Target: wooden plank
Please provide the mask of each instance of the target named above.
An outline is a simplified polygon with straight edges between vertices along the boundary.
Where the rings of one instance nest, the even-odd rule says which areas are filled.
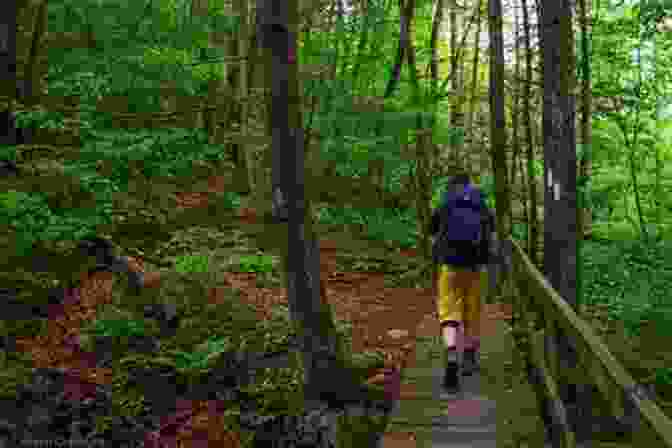
[[[642,386],[637,383],[609,351],[607,347],[584,320],[582,320],[565,300],[554,290],[543,276],[530,261],[524,252],[516,242],[510,239],[508,241],[513,247],[514,264],[518,265],[518,275],[526,277],[528,281],[524,282],[528,290],[526,296],[538,305],[548,301],[552,306],[553,311],[551,315],[566,332],[573,344],[578,346],[578,352],[584,351],[584,358],[595,358],[603,366],[607,376],[609,392],[605,396],[611,401],[618,397],[622,397],[623,401],[631,406],[630,413],[639,416],[655,435],[658,442],[662,442],[665,447],[672,448],[672,419],[666,416],[651,398],[641,392]]]

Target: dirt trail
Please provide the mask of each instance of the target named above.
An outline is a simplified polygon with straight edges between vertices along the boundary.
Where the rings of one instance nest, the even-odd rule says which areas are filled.
[[[336,255],[340,249],[332,242],[323,239],[320,243],[321,276],[324,281],[327,298],[336,317],[353,323],[353,352],[357,353],[374,348],[385,352],[386,367],[405,368],[415,359],[415,340],[417,336],[433,336],[439,333],[434,302],[434,291],[430,289],[400,288],[385,288],[383,273],[337,272]],[[94,367],[95,360],[77,348],[82,324],[95,318],[97,306],[112,301],[112,274],[99,272],[82,279],[82,285],[62,306],[54,307],[46,334],[30,339],[17,340],[17,349],[30,353],[36,367],[63,368],[71,379],[73,400],[81,399],[83,394],[93,384],[110,384],[112,370]],[[209,447],[235,447],[240,445],[238,436],[223,429],[220,411],[210,402],[185,402],[180,405],[185,409],[180,427],[171,429],[183,447],[202,446],[202,438],[209,439]],[[239,273],[225,273],[227,283],[241,290],[241,299],[253,304],[263,318],[275,305],[288,303],[285,288],[257,288],[255,274]],[[202,207],[208,202],[209,193],[176,194],[177,207]],[[243,208],[240,212],[241,223],[254,221],[254,212]],[[152,287],[160,285],[160,277],[150,275],[146,287]],[[221,185],[216,177],[209,182],[210,192],[217,192]],[[490,305],[485,312],[493,318],[502,311]],[[143,270],[142,260],[133,259],[136,269]],[[371,381],[375,382],[381,379],[380,372],[373,372]],[[413,250],[404,250],[404,256],[417,256]],[[210,297],[216,301],[220,295],[215,289]]]

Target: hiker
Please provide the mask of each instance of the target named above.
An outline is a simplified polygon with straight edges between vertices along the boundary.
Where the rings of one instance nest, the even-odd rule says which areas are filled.
[[[460,173],[452,178],[447,187],[439,207],[434,210],[431,221],[431,233],[435,237],[433,245],[433,257],[438,269],[437,275],[438,299],[437,307],[446,351],[446,367],[443,387],[449,394],[459,391],[459,377],[470,375],[478,368],[478,354],[480,346],[480,311],[481,307],[480,274],[481,267],[488,262],[489,250],[492,239],[491,234],[494,230],[494,216],[485,203],[484,196],[471,182],[467,173]]]

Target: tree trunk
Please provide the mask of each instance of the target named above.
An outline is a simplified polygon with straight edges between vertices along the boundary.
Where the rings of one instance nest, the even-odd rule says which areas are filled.
[[[235,11],[235,15],[239,17],[239,28],[234,39],[230,41],[231,48],[230,55],[240,57],[240,61],[233,64],[233,68],[229,74],[229,79],[234,95],[236,107],[232,107],[229,119],[230,124],[236,123],[238,127],[236,133],[242,137],[231,143],[228,152],[232,155],[237,168],[242,172],[247,172],[247,159],[248,155],[247,148],[244,142],[247,134],[248,104],[248,69],[247,65],[249,36],[248,27],[248,6],[246,1],[242,0],[236,0],[233,4]]]
[[[510,200],[507,182],[506,129],[504,85],[504,58],[502,24],[502,11],[501,0],[489,0],[490,67],[490,115],[491,155],[495,184],[496,214],[498,239],[502,241],[509,237],[511,230],[510,215]]]
[[[421,114],[417,114],[416,126],[415,160],[416,166],[413,175],[413,186],[415,199],[420,251],[425,261],[429,261],[431,257],[431,241],[428,232],[431,217],[432,167],[431,134],[423,122]],[[406,20],[408,28],[407,58],[413,93],[414,106],[419,107],[422,95],[417,73],[415,51],[412,39],[412,30],[415,8],[415,0],[408,0],[405,8],[407,15]]]
[[[577,202],[576,179],[577,174],[574,87],[574,47],[572,21],[572,9],[569,0],[541,0],[541,16],[539,21],[542,32],[540,36],[542,54],[544,99],[543,116],[544,158],[544,273],[551,285],[572,308],[577,309],[579,240],[577,225]],[[576,354],[572,351],[570,341],[561,329],[557,329],[557,336],[548,336],[546,342],[555,349],[557,354],[549,360],[558,373],[559,392],[568,413],[574,414],[579,412],[578,392],[581,388],[574,380],[561,374],[577,366]],[[556,432],[553,425],[551,435],[554,441],[563,440],[568,433]],[[571,421],[584,422],[573,418],[567,418]],[[568,437],[573,438],[574,434],[570,432]],[[570,429],[577,432],[575,425]]]
[[[656,208],[656,224],[657,228],[656,235],[658,239],[662,239],[664,203],[662,199],[661,177],[662,173],[662,147],[661,142],[656,142],[655,147],[655,174],[654,193]],[[653,40],[654,82],[658,82],[658,37],[654,34]],[[662,104],[659,96],[656,102],[655,112],[653,117],[655,124],[656,135],[660,135],[662,131],[660,128],[660,115]]]
[[[0,132],[0,143],[7,145],[14,145],[18,143],[18,132],[14,118],[12,102],[16,95],[20,95],[24,89],[19,89],[19,82],[16,71],[17,65],[17,54],[16,49],[18,9],[16,2],[12,2],[10,7],[5,9],[0,20],[0,64],[3,68],[2,78],[7,88],[7,97],[3,97],[0,104],[0,118],[4,132]]]
[[[28,98],[40,96],[40,86],[43,74],[38,60],[40,49],[43,48],[43,39],[47,29],[47,0],[42,0],[37,9],[29,53],[24,70],[23,77],[27,82],[27,94]]]
[[[368,11],[369,0],[364,0],[363,4],[364,14],[364,24],[362,28],[357,47],[357,52],[355,62],[352,73],[353,82],[356,88],[359,89],[359,75],[361,66],[364,60],[366,50],[368,43],[371,16]]]
[[[590,0],[579,0],[581,33],[582,62],[581,103],[582,108],[581,115],[581,132],[583,149],[579,167],[579,174],[580,184],[583,190],[581,195],[582,199],[579,215],[580,238],[590,237],[592,233],[592,213],[587,198],[590,191],[589,187],[592,175],[592,101],[590,51],[589,45],[590,35],[590,24],[591,7]]]
[[[399,82],[401,71],[406,54],[408,46],[410,43],[410,26],[408,19],[412,14],[412,10],[408,10],[414,6],[414,1],[407,1],[405,5],[403,0],[399,0],[400,18],[400,32],[397,55],[395,63],[392,69],[391,75],[385,90],[384,98],[389,98],[394,92]]]
[[[570,0],[556,1],[544,0],[541,19],[543,32],[541,36],[544,82],[544,108],[543,113],[545,202],[545,246],[544,269],[552,285],[569,304],[576,306],[576,247],[567,241],[576,241],[576,155],[574,109],[574,99],[572,93],[572,76],[569,72],[573,65],[571,17]]]
[[[318,400],[341,401],[358,394],[360,389],[344,365],[342,348],[326,298],[321,296],[320,279],[320,258],[318,241],[313,231],[309,204],[304,189],[304,152],[302,122],[296,60],[288,63],[288,55],[296,50],[297,0],[278,2],[266,0],[257,0],[257,21],[266,55],[266,71],[273,74],[271,87],[272,93],[271,121],[273,158],[273,215],[277,228],[287,228],[285,236],[278,232],[287,278],[287,290],[290,313],[301,342],[301,353],[305,375],[304,394],[307,402],[314,402]]]
[[[478,14],[476,18],[477,26],[474,38],[474,55],[472,69],[471,93],[470,97],[469,110],[467,117],[467,128],[466,133],[470,139],[469,158],[472,171],[476,171],[476,156],[478,152],[484,150],[478,146],[475,134],[476,129],[475,122],[476,112],[480,102],[479,80],[480,48],[480,42],[481,26],[482,22],[480,14],[483,0],[478,0],[477,9]]]
[[[443,17],[443,8],[444,10],[443,0],[437,0],[435,4],[435,10],[432,22],[432,27],[430,37],[430,77],[432,85],[432,92],[435,93],[438,86],[438,69],[439,61],[437,49],[437,43],[441,28]]]
[[[433,175],[431,170],[433,165],[431,135],[430,127],[423,124],[422,115],[418,113],[416,124],[415,160],[416,164],[414,176],[415,201],[420,248],[424,260],[429,263],[431,259],[431,242],[428,230],[431,218],[432,184]],[[409,30],[408,59],[408,67],[411,74],[411,81],[413,88],[413,98],[415,107],[419,107],[422,96],[418,79],[416,75],[415,48],[411,39],[412,34],[413,16],[415,9],[415,0],[408,0],[412,7],[406,10],[412,15],[407,17]]]
[[[225,92],[228,96],[230,92],[227,82],[231,69],[227,67],[227,64],[222,63],[217,65],[214,69],[218,71],[218,75],[217,79],[210,82],[208,103],[212,106],[217,105],[214,110],[206,111],[204,121],[208,128],[209,144],[217,144],[221,137],[220,123],[230,120],[229,111],[236,105],[227,104],[225,108],[217,98]],[[209,41],[209,45],[214,48],[221,48],[227,53],[231,51],[231,47],[234,37],[229,33],[218,31],[210,32]],[[209,14],[208,2],[204,0],[192,0],[191,6],[193,15],[206,16]]]
[[[430,82],[430,97],[433,99],[431,121],[428,128],[433,130],[435,125],[439,101],[437,101],[439,84],[439,60],[437,47],[437,43],[442,26],[444,5],[443,0],[437,0],[433,17],[430,41],[430,60],[429,64]],[[431,166],[434,171],[435,167],[439,155],[438,145],[432,145],[432,150],[430,155],[431,159]]]
[[[451,70],[453,73],[452,82],[451,123],[450,125],[453,130],[463,130],[464,124],[464,118],[462,105],[464,96],[462,89],[463,68],[461,64],[459,47],[458,42],[458,36],[460,32],[460,18],[458,6],[455,0],[450,0],[450,37],[451,59]],[[457,138],[451,145],[451,155],[456,161],[462,160],[463,144],[463,139]]]
[[[512,157],[509,171],[510,175],[509,185],[511,192],[515,192],[517,183],[516,179],[518,174],[517,166],[521,148],[519,136],[519,128],[520,124],[519,115],[520,93],[520,81],[520,67],[519,58],[520,54],[519,35],[519,25],[517,9],[516,7],[513,12],[514,16],[514,71],[515,79],[512,83],[512,92],[511,109],[512,129],[513,133],[512,138]],[[510,208],[510,215],[509,220],[513,224],[513,204]]]
[[[523,120],[525,124],[527,149],[527,174],[529,205],[529,214],[530,220],[528,230],[528,253],[532,262],[538,265],[538,259],[537,254],[539,226],[536,182],[534,174],[534,137],[531,110],[531,86],[533,79],[533,55],[531,47],[530,26],[528,12],[528,6],[526,0],[522,0],[523,25],[525,37],[526,73],[526,81],[523,86],[523,110],[524,116]]]

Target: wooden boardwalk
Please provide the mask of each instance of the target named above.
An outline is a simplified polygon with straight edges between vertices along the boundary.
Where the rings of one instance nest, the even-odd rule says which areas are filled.
[[[437,337],[419,337],[416,343],[416,364],[406,368],[403,373],[401,397],[390,419],[387,431],[381,442],[381,448],[488,448],[505,447],[504,439],[512,440],[506,416],[512,413],[518,418],[524,417],[526,406],[534,405],[532,390],[512,390],[506,391],[503,382],[504,365],[510,364],[513,346],[513,341],[507,330],[509,324],[500,318],[493,318],[486,305],[482,327],[484,332],[481,344],[481,372],[468,377],[463,377],[462,391],[452,396],[442,392],[443,359],[441,339]],[[545,446],[543,439],[529,446]],[[519,399],[525,393],[526,400],[512,400],[512,395]]]

